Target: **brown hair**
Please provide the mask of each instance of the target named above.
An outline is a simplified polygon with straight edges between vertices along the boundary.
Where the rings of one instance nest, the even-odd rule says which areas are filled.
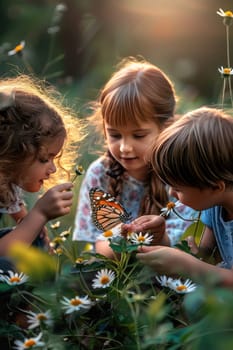
[[[91,118],[91,122],[96,124],[98,130],[104,130],[103,125],[106,122],[117,127],[125,125],[129,120],[137,125],[141,122],[153,121],[158,125],[161,130],[173,119],[176,101],[175,91],[172,83],[162,70],[150,63],[144,60],[140,60],[130,57],[121,61],[116,70],[103,88],[100,94],[99,99],[95,108],[95,112]],[[164,186],[159,179],[155,177],[153,171],[148,167],[148,191],[141,203],[140,215],[154,213],[159,213],[161,208],[165,205],[168,200],[166,191]],[[112,157],[109,151],[106,154],[105,162],[110,178],[108,191],[113,195],[119,198],[119,196],[122,191],[122,183],[125,169]]]
[[[28,159],[36,159],[41,151],[44,145],[58,136],[62,136],[66,138],[67,144],[63,151],[64,155],[64,167],[60,162],[61,153],[57,159],[57,163],[58,171],[54,177],[54,182],[64,173],[66,165],[71,165],[75,159],[74,154],[74,141],[67,133],[70,126],[77,124],[78,120],[73,117],[70,109],[64,106],[61,101],[61,97],[58,92],[50,86],[47,86],[40,81],[25,75],[19,75],[18,77],[12,78],[8,78],[0,80],[0,199],[1,205],[6,206],[15,200],[14,193],[12,186],[12,181],[16,174],[20,174],[20,170]],[[79,131],[82,128],[77,128],[77,141],[79,138]]]
[[[202,107],[186,114],[175,122],[160,134],[153,148],[151,156],[151,162],[156,173],[163,181],[172,186],[183,185],[199,188],[215,187],[217,181],[222,180],[230,187],[233,187],[233,163],[232,158],[233,136],[233,117],[220,110],[213,108]]]

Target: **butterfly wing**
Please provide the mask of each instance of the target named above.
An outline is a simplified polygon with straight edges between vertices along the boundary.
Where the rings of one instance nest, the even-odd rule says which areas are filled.
[[[130,219],[130,216],[125,209],[114,197],[109,194],[98,188],[92,188],[89,193],[91,203],[92,213],[92,218],[94,223],[99,230],[105,231],[110,229],[120,223],[123,223]]]

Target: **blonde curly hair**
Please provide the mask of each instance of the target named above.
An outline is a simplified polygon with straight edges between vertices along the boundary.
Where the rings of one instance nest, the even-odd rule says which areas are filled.
[[[25,161],[29,159],[36,159],[41,151],[44,145],[49,142],[55,137],[61,136],[65,138],[65,143],[62,150],[56,159],[57,172],[52,177],[49,186],[57,182],[69,180],[70,174],[78,156],[77,151],[78,144],[82,138],[82,125],[80,121],[73,113],[69,107],[65,106],[63,99],[57,90],[43,81],[27,75],[20,75],[16,77],[1,79],[0,82],[0,198],[1,206],[7,206],[15,200],[14,187],[13,189],[12,182],[16,174],[20,176],[20,170],[26,165]],[[75,129],[75,133],[70,131]]]

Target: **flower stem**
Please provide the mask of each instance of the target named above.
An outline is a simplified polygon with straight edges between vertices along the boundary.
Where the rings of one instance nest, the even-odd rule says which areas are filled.
[[[194,219],[187,219],[182,216],[173,208],[172,211],[180,218],[185,221],[194,222],[198,221],[197,220],[196,218]]]
[[[230,64],[230,53],[229,46],[230,48],[229,41],[229,27],[230,26],[226,25],[226,37],[227,53],[227,67],[231,68],[229,67],[231,67]]]
[[[230,57],[230,48],[229,31],[229,25],[226,25],[226,41],[227,57],[227,67],[230,68],[231,68]],[[230,74],[228,78],[229,90],[231,102],[232,108],[233,106],[233,99],[232,94],[231,81],[231,77]],[[222,98],[222,106],[223,108],[223,103],[224,101]],[[224,80],[225,82],[225,79]]]
[[[225,94],[226,84],[226,80],[227,79],[223,78],[223,83],[222,98],[221,104],[222,110],[224,106]]]

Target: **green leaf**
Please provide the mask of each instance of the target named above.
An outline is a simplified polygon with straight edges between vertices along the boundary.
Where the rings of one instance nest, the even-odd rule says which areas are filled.
[[[15,286],[9,285],[6,283],[0,283],[0,293],[4,293],[9,291],[13,289],[14,287]]]

